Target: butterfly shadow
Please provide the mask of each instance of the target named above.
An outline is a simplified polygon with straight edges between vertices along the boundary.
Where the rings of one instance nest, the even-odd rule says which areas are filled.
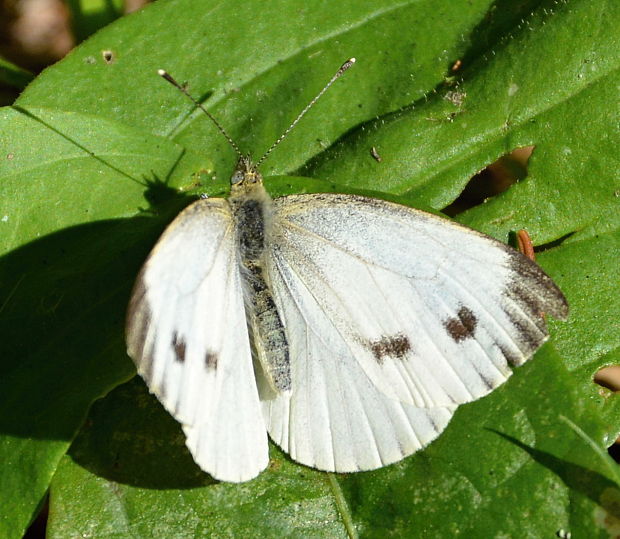
[[[156,177],[146,180],[145,200],[150,201],[148,209],[131,218],[107,220],[69,227],[23,245],[0,258],[0,330],[3,345],[0,357],[0,401],[4,411],[0,416],[0,434],[34,442],[18,446],[36,462],[38,452],[46,450],[44,445],[36,449],[36,441],[70,442],[84,421],[92,403],[135,375],[135,368],[125,352],[124,333],[125,312],[134,280],[151,247],[174,215],[194,198],[176,192]]]
[[[128,382],[119,386],[93,405],[86,421],[70,448],[69,455],[75,463],[97,476],[113,482],[147,489],[185,489],[205,486],[218,483],[196,465],[185,445],[185,437],[180,426],[163,408],[154,396],[150,395],[143,381],[137,376]]]

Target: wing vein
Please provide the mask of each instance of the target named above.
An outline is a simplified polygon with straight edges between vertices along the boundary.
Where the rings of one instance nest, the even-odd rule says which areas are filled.
[[[397,271],[385,266],[380,265],[344,248],[343,246],[326,237],[294,223],[287,221],[286,226],[292,229],[294,229],[302,235],[313,238],[319,241],[326,243],[334,249],[360,261],[364,265],[380,268],[389,272],[395,275],[401,276],[403,275],[397,272]],[[283,236],[282,241],[287,241]],[[441,245],[441,242],[434,240]],[[290,245],[290,242],[286,242]]]
[[[323,386],[325,395],[328,400],[328,408],[331,412],[327,414],[327,418],[331,426],[327,429],[329,433],[329,444],[331,448],[333,468],[336,469],[337,457],[336,445],[334,442],[334,427],[332,422],[332,418],[337,417],[337,409],[344,409],[348,408],[347,404],[342,392],[342,386],[337,382],[343,378],[340,374],[339,376],[324,376],[320,379]],[[306,332],[306,350],[310,350],[310,333],[323,345],[326,350],[331,349],[305,317],[302,309],[297,298],[292,291],[293,287],[286,277],[282,267],[283,262],[280,257],[274,255],[273,257],[276,262],[276,266],[279,270],[279,274],[293,301],[294,306],[300,317],[305,322]],[[307,283],[291,264],[289,266],[299,281],[311,296],[327,320],[338,334],[348,350],[352,358],[356,357],[348,342],[320,304]],[[365,413],[363,417],[367,430],[371,435],[377,449],[378,447],[378,441],[370,423],[369,414]],[[310,384],[306,384],[306,392],[307,390],[306,402],[311,402],[316,399],[310,392],[311,388]],[[345,439],[350,440],[354,439],[350,423],[345,422],[345,427],[347,430],[347,435]],[[306,379],[311,381],[310,361],[306,361]],[[355,387],[358,404],[366,411],[363,401],[359,395],[359,391]],[[335,381],[337,391],[329,390],[328,381]],[[340,402],[340,406],[334,409],[334,396]],[[363,370],[361,370],[365,378],[370,384],[374,385]],[[289,421],[293,415],[289,414]],[[294,432],[294,429],[290,429],[290,433]]]
[[[473,396],[462,380],[460,375],[448,360],[444,353],[431,336],[433,331],[431,327],[430,329],[422,316],[419,320],[421,327],[426,335],[427,339],[436,351],[438,355],[442,360],[444,364],[448,365],[450,369],[454,372],[456,378],[464,389],[472,398]],[[414,280],[410,279],[408,281],[410,286],[415,292],[421,303],[427,306],[426,307],[427,311],[432,312],[429,306],[428,302],[420,292],[416,286]],[[433,378],[437,379],[436,372],[436,368],[432,372]],[[446,395],[454,402],[454,400],[446,391]],[[442,383],[438,380],[440,388]]]

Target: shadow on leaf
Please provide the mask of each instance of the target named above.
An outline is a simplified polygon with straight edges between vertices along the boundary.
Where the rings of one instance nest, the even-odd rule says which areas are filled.
[[[82,422],[91,403],[117,385],[133,376],[134,368],[125,351],[123,332],[125,312],[131,288],[141,264],[166,224],[188,201],[169,188],[168,201],[159,207],[156,216],[143,214],[134,218],[103,221],[71,227],[24,245],[0,258],[0,280],[4,297],[0,298],[0,332],[3,336],[3,353],[0,359],[0,392],[4,413],[0,415],[0,433],[20,438],[70,441]],[[151,182],[161,199],[162,182]]]
[[[609,503],[610,498],[608,494],[612,492],[620,493],[619,486],[603,475],[595,471],[559,458],[551,454],[529,446],[511,436],[493,429],[489,429],[529,454],[532,459],[558,476],[569,489],[579,492],[604,509],[613,517],[620,518],[620,506],[617,502]]]
[[[75,462],[92,473],[107,480],[136,487],[158,489],[179,489],[203,486],[218,483],[196,465],[185,445],[185,437],[179,424],[164,410],[139,377],[135,377],[131,381],[116,388],[103,399],[94,404],[86,422],[73,444],[69,453]]]

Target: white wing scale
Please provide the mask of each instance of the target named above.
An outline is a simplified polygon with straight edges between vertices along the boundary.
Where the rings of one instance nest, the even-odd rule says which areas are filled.
[[[322,470],[345,472],[373,469],[397,461],[423,447],[444,430],[456,407],[418,408],[387,397],[370,379],[333,324],[304,283],[279,259],[273,283],[275,304],[281,305],[292,359],[291,366],[292,391],[262,401],[271,438],[297,461]]]
[[[291,357],[292,392],[277,396],[261,393],[270,436],[297,461],[325,470],[350,471],[375,468],[408,455],[434,439],[446,426],[456,405],[484,396],[512,374],[507,362],[519,364],[527,360],[547,337],[542,311],[563,319],[567,313],[565,299],[549,278],[534,264],[502,244],[466,228],[425,213],[375,199],[331,194],[282,197],[274,201],[274,217],[269,239],[267,261],[274,297],[286,328]]]
[[[244,481],[256,476],[268,463],[268,451],[266,431],[259,403],[252,363],[234,235],[234,223],[228,202],[220,198],[197,201],[181,213],[164,233],[148,259],[137,281],[130,304],[127,329],[128,352],[137,364],[140,373],[165,407],[182,425],[187,438],[187,445],[196,462],[215,478],[227,481]]]

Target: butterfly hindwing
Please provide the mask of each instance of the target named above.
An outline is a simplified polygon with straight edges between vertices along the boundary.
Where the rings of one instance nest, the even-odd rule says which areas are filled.
[[[262,398],[270,436],[296,460],[323,469],[342,471],[374,468],[403,457],[429,442],[444,429],[456,405],[483,397],[512,374],[509,365],[524,363],[547,338],[543,311],[563,319],[567,307],[561,292],[535,264],[493,239],[427,213],[375,199],[346,195],[326,194],[283,197],[274,201],[274,215],[268,250],[268,269],[275,300],[286,328],[292,361],[292,390],[289,394]]]
[[[136,283],[129,308],[127,330],[128,353],[134,360],[141,375],[165,407],[182,425],[187,438],[187,445],[198,465],[217,479],[229,481],[245,481],[255,476],[266,467],[268,460],[266,431],[260,408],[253,370],[238,260],[234,237],[234,222],[228,202],[222,199],[208,199],[196,202],[183,211],[163,234],[144,266]]]
[[[281,307],[286,326],[291,357],[295,358],[291,363],[292,390],[275,395],[268,395],[262,401],[270,437],[297,461],[322,470],[344,472],[350,472],[377,468],[399,460],[426,445],[443,431],[454,411],[454,407],[419,408],[386,396],[367,375],[314,295],[315,290],[309,288],[282,259],[276,259],[272,281],[275,302]]]

